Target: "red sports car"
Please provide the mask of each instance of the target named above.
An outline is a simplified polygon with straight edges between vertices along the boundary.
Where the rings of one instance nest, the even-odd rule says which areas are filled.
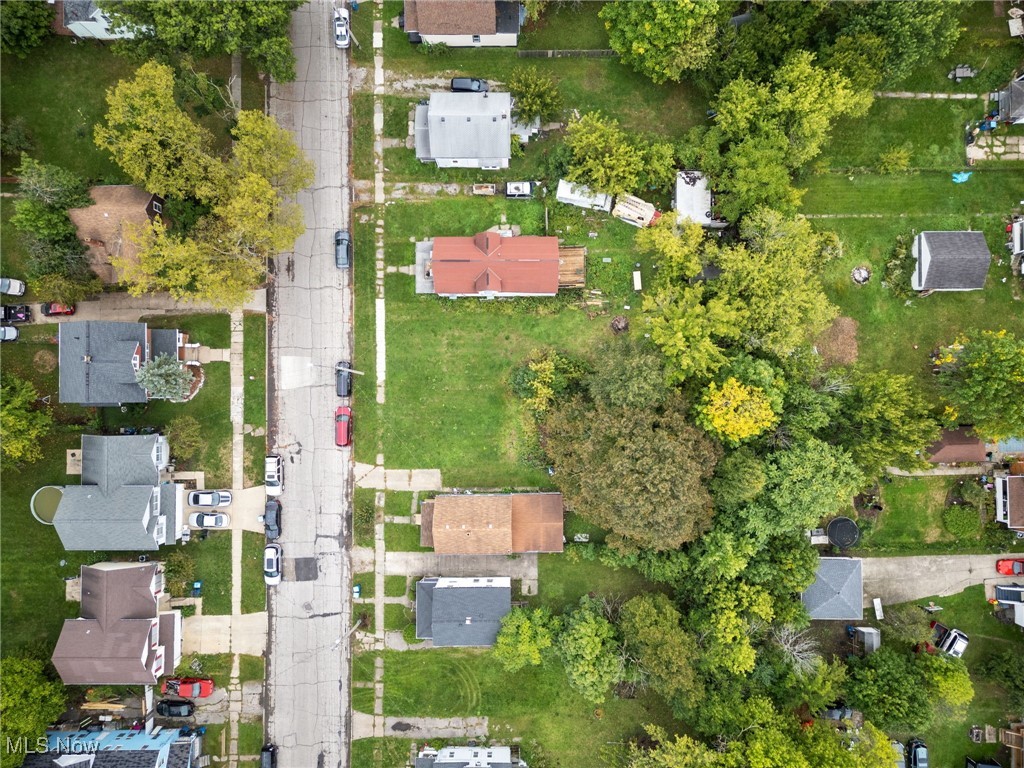
[[[999,574],[1010,576],[1015,576],[1024,575],[1024,558],[1019,558],[1015,559],[1002,559],[997,561],[996,565],[996,569]]]
[[[161,688],[162,694],[171,694],[191,698],[203,698],[211,695],[214,689],[214,683],[212,679],[204,678],[186,678],[172,677],[165,680]]]

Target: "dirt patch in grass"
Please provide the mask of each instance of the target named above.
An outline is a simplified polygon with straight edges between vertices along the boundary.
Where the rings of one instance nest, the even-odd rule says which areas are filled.
[[[33,364],[36,370],[45,374],[50,373],[56,369],[58,362],[57,355],[50,351],[46,350],[41,350],[34,355],[33,360]]]
[[[852,317],[841,316],[836,318],[830,327],[820,335],[816,341],[817,350],[827,365],[831,366],[842,365],[850,365],[856,362],[858,358],[858,351],[857,334],[858,324]]]

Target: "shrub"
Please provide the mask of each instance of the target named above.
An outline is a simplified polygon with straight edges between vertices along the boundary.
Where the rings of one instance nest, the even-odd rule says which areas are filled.
[[[442,42],[436,43],[431,43],[424,41],[418,47],[419,51],[423,54],[429,57],[446,57],[451,54],[451,49],[447,44]]]
[[[535,68],[520,67],[513,70],[508,81],[508,88],[514,100],[516,120],[524,124],[528,124],[538,117],[544,120],[555,119],[562,106],[561,97],[556,83],[550,76],[541,73]]]
[[[981,524],[978,510],[970,505],[965,504],[950,507],[945,510],[942,517],[944,528],[958,539],[976,539],[980,532]]]
[[[25,120],[21,115],[17,115],[8,120],[0,120],[0,154],[7,157],[13,157],[33,150],[33,142]]]
[[[896,238],[896,242],[886,262],[884,273],[884,283],[895,296],[901,298],[910,298],[914,293],[911,287],[911,277],[916,263],[909,247],[909,236],[901,235]]]
[[[195,562],[189,550],[184,548],[176,548],[169,553],[165,560],[165,575],[168,591],[172,597],[184,597],[191,594],[191,587],[195,577]]]
[[[205,445],[202,425],[194,416],[182,415],[175,418],[169,422],[166,429],[168,441],[174,457],[177,461],[185,463],[195,457]]]
[[[894,174],[904,172],[908,170],[910,166],[912,146],[908,144],[891,147],[880,154],[878,162],[878,169],[881,174]]]

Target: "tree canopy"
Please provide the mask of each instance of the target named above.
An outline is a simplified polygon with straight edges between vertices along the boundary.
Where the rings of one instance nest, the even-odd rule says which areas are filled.
[[[621,667],[618,651],[618,639],[615,627],[602,613],[600,601],[585,596],[581,599],[580,604],[566,619],[565,629],[560,638],[558,647],[564,662],[569,684],[587,700],[596,704],[602,703],[612,685],[620,679]]]
[[[9,374],[4,374],[0,379],[0,451],[5,459],[13,461],[33,462],[39,460],[43,455],[40,440],[49,433],[53,423],[52,417],[48,412],[35,407],[39,395],[32,383]]]
[[[27,739],[29,745],[35,745],[36,739],[44,735],[47,727],[58,719],[65,709],[67,701],[67,691],[60,681],[51,680],[46,673],[46,663],[37,659],[7,656],[0,660],[0,720],[3,724],[3,736],[11,743],[18,739]],[[16,768],[21,765],[25,757],[25,752],[14,749],[0,750],[0,768]]]
[[[54,16],[54,6],[45,2],[20,0],[0,3],[0,51],[24,59],[30,51],[40,45],[44,39],[52,33],[51,26]]]
[[[156,399],[166,399],[174,401],[181,401],[187,396],[194,378],[192,371],[189,367],[181,364],[177,359],[167,355],[160,355],[143,364],[136,375],[139,385],[146,389],[150,397]]]
[[[157,56],[179,58],[185,55],[198,59],[225,54],[241,53],[277,82],[287,82],[295,79],[295,61],[289,34],[291,12],[302,5],[306,0],[251,0],[241,3],[230,0],[101,0],[99,5],[110,18],[115,30],[130,30],[135,36],[122,47],[144,57]]]
[[[556,81],[549,75],[541,72],[534,67],[518,67],[512,71],[508,83],[508,88],[513,100],[513,108],[517,121],[523,124],[530,124],[534,119],[551,120],[557,117],[562,108],[562,99]]]
[[[702,69],[713,59],[716,18],[719,8],[717,0],[617,0],[603,6],[599,14],[609,34],[609,46],[618,54],[622,62],[660,85],[668,80],[678,82],[685,71]]]
[[[526,666],[536,666],[542,663],[545,653],[552,648],[561,628],[561,621],[552,616],[547,610],[540,608],[529,610],[516,607],[502,619],[502,625],[493,648],[494,657],[507,672],[515,672]]]
[[[680,627],[681,615],[666,596],[660,593],[635,596],[622,606],[619,621],[625,651],[640,670],[642,680],[671,703],[679,697],[691,699],[702,695],[702,684],[695,670],[699,654],[695,639]]]

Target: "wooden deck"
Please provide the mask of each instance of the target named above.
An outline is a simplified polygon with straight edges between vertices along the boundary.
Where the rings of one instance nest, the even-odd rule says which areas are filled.
[[[587,251],[586,247],[570,246],[559,246],[559,288],[584,288],[586,281],[586,257]]]

